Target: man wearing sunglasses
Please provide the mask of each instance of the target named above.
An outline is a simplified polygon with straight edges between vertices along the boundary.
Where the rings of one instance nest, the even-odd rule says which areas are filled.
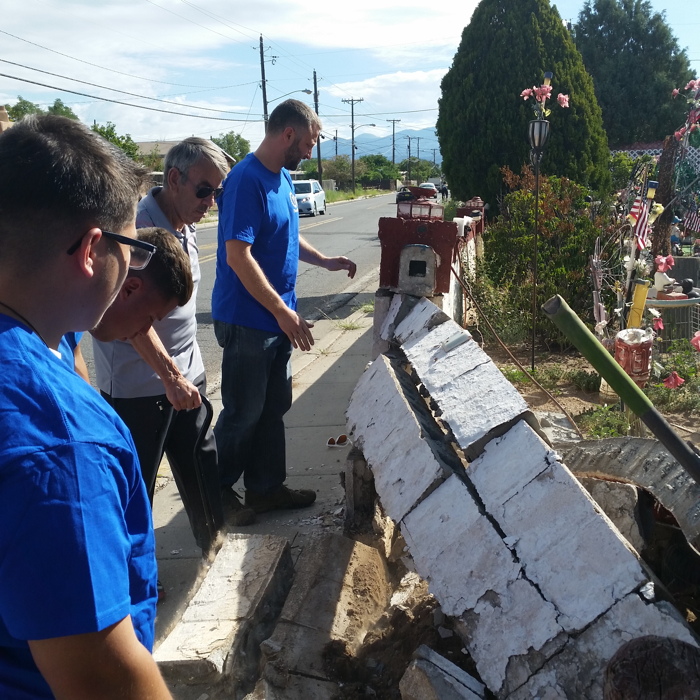
[[[163,228],[170,232],[189,256],[195,289],[189,302],[156,321],[148,332],[129,339],[103,342],[93,338],[97,386],[131,430],[139,456],[143,475],[152,499],[158,468],[164,452],[167,456],[197,544],[206,552],[212,546],[212,530],[221,529],[224,520],[218,481],[218,465],[216,447],[212,431],[207,429],[204,440],[198,440],[208,417],[199,394],[206,395],[206,380],[202,358],[197,342],[196,293],[200,277],[196,225],[212,206],[229,167],[224,154],[213,142],[192,136],[174,146],[165,157],[163,187],[155,187],[138,203],[136,228],[155,226]],[[254,514],[241,508],[232,524],[245,524],[253,519]]]
[[[144,170],[80,122],[52,115],[30,115],[0,135],[0,467],[0,698],[171,698],[150,653],[153,644],[156,595],[155,543],[148,500],[131,435],[116,414],[57,354],[61,338],[68,333],[93,328],[116,297],[127,274],[135,234],[135,206],[144,182]]]

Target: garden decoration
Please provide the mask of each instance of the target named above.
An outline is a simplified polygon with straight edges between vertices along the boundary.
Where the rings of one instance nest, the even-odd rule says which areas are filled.
[[[534,240],[533,251],[533,280],[532,303],[532,337],[531,370],[535,370],[536,313],[538,236],[539,224],[539,166],[550,132],[550,123],[546,118],[552,113],[546,106],[546,102],[552,93],[551,80],[553,76],[552,72],[545,72],[543,84],[538,87],[528,88],[522,91],[520,96],[526,101],[533,97],[532,104],[536,119],[529,121],[528,135],[531,148],[530,157],[534,169],[535,181]],[[569,108],[569,96],[559,93],[556,100],[562,108]]]
[[[654,277],[654,286],[657,291],[672,291],[676,281],[674,278],[670,278],[667,273],[675,263],[675,261],[672,255],[666,256],[659,255],[655,258],[656,270]]]
[[[692,449],[690,445],[680,438],[648,398],[570,308],[562,297],[555,295],[542,306],[543,311],[601,375],[618,395],[646,425],[671,454],[696,482],[700,484],[700,456]]]

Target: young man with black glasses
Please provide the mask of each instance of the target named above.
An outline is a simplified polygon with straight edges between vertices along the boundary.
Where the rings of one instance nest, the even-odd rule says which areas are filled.
[[[212,431],[206,430],[204,440],[199,439],[208,416],[200,395],[206,395],[206,380],[203,362],[197,341],[196,296],[200,275],[196,226],[212,206],[228,168],[226,157],[213,142],[193,136],[174,146],[167,154],[164,166],[164,186],[152,188],[138,204],[136,228],[155,226],[163,228],[171,233],[189,256],[195,290],[189,302],[155,323],[149,332],[126,341],[118,340],[106,343],[93,340],[97,386],[131,430],[138,451],[143,474],[152,500],[157,472],[164,451],[168,458],[197,544],[206,552],[211,546],[215,531],[223,526],[223,513],[218,483],[218,465],[216,447]],[[254,513],[241,507],[229,522],[242,525],[252,521]]]
[[[59,343],[66,333],[94,328],[120,290],[130,264],[131,250],[144,250],[135,239],[135,206],[145,178],[143,169],[79,122],[54,115],[31,115],[0,135],[0,426],[0,698],[111,698],[164,700],[171,697],[150,654],[153,645],[156,595],[155,543],[148,500],[131,435],[110,407],[59,357]]]

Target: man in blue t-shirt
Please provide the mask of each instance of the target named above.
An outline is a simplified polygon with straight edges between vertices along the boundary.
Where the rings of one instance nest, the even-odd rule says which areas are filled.
[[[0,336],[0,416],[0,698],[171,698],[151,654],[154,632],[156,589],[155,547],[149,504],[131,436],[111,408],[60,358],[58,348],[64,335],[95,327],[121,287],[130,265],[146,262],[154,247],[135,238],[135,205],[145,180],[144,169],[79,122],[52,115],[31,115],[0,135]]]
[[[286,100],[271,112],[265,137],[257,150],[235,166],[224,182],[224,191],[218,201],[219,219],[216,276],[212,301],[212,312],[217,340],[223,348],[221,392],[223,405],[215,430],[224,502],[232,499],[232,487],[243,474],[246,505],[259,513],[280,508],[294,508],[312,505],[317,494],[310,490],[293,490],[284,485],[286,477],[284,415],[292,404],[290,361],[292,346],[308,351],[313,343],[311,327],[297,312],[295,286],[299,260],[332,271],[344,270],[353,278],[357,265],[344,256],[325,257],[300,237],[297,202],[289,171],[297,168],[301,160],[309,158],[322,128],[319,118],[306,104],[296,100]]]

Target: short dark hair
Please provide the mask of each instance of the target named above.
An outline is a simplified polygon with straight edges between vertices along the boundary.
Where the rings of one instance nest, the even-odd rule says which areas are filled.
[[[208,159],[219,171],[223,180],[229,170],[228,162],[224,153],[213,141],[195,137],[189,137],[177,144],[169,150],[165,157],[163,173],[163,185],[166,189],[168,172],[174,166],[186,179],[189,169],[193,166],[202,158]]]
[[[118,232],[134,221],[136,203],[144,186],[147,170],[129,158],[120,150],[78,121],[54,115],[30,115],[22,119],[0,135],[0,256],[21,263],[29,256],[32,264],[40,263],[55,254],[78,235],[93,226]]]
[[[150,227],[137,230],[138,238],[155,246],[157,250],[153,255],[147,266],[141,270],[129,270],[128,277],[137,277],[148,280],[152,283],[157,291],[167,300],[177,299],[178,306],[183,306],[191,299],[194,287],[189,258],[175,235],[163,228]]]
[[[272,134],[282,132],[285,128],[290,127],[297,129],[308,129],[315,128],[320,131],[322,124],[317,114],[306,104],[298,100],[292,99],[288,99],[276,107],[270,115],[267,127],[267,132]]]

